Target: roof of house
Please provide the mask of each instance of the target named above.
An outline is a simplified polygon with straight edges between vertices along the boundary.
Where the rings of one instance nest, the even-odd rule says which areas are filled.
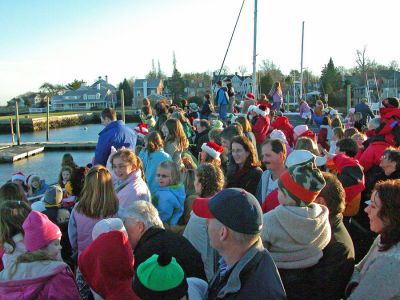
[[[148,81],[147,82],[147,88],[157,88],[162,80],[160,79],[136,79],[134,83],[134,88],[143,88],[144,82]]]

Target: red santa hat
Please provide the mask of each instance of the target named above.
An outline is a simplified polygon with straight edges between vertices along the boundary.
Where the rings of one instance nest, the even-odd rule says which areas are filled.
[[[209,155],[215,159],[220,159],[221,152],[222,154],[224,150],[224,148],[223,147],[214,142],[210,141],[206,143],[204,143],[201,147],[201,149],[207,153]]]
[[[254,93],[247,93],[245,97],[246,99],[250,100],[254,100],[255,98],[253,94]]]
[[[265,116],[269,115],[270,111],[270,109],[265,105],[259,105],[254,109],[254,113],[255,112],[260,115]]]
[[[139,125],[138,123],[138,126],[134,128],[134,130],[140,137],[145,138],[143,137],[149,133],[147,126],[148,125],[144,123],[140,123]]]
[[[12,177],[12,181],[19,180],[24,182],[25,184],[25,177],[24,173],[20,172],[17,172],[13,174]]]

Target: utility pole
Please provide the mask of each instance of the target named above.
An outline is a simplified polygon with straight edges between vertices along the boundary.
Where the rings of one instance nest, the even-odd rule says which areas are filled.
[[[301,51],[301,62],[300,79],[300,99],[303,99],[303,54],[304,36],[304,20],[302,23],[302,34]]]
[[[121,89],[121,103],[122,115],[122,119],[125,124],[125,112],[124,97],[124,91],[125,90]]]
[[[253,43],[254,41],[253,48],[253,67],[252,86],[252,91],[253,95],[257,98],[258,97],[257,88],[256,68],[256,51],[257,31],[257,0],[255,0],[254,5],[254,34]]]

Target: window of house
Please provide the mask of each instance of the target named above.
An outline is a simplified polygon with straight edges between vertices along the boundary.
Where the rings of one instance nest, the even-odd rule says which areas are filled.
[[[100,99],[100,93],[97,93],[96,95],[96,99]]]
[[[88,99],[87,94],[84,94],[83,97],[84,100],[87,100]]]

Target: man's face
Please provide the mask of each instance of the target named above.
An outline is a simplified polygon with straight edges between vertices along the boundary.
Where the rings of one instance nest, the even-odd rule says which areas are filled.
[[[221,239],[222,233],[221,233],[223,225],[217,220],[215,219],[207,219],[206,223],[207,225],[209,239],[211,247],[217,250],[221,249]]]
[[[126,218],[124,221],[124,225],[127,231],[128,235],[128,239],[132,247],[132,249],[135,249],[145,230],[144,229],[144,225],[142,221],[136,220],[132,218]]]
[[[261,150],[262,156],[262,161],[266,167],[268,169],[272,171],[280,168],[283,167],[284,163],[283,154],[281,153],[275,153],[272,149],[271,144],[268,143],[262,147],[262,152]]]

